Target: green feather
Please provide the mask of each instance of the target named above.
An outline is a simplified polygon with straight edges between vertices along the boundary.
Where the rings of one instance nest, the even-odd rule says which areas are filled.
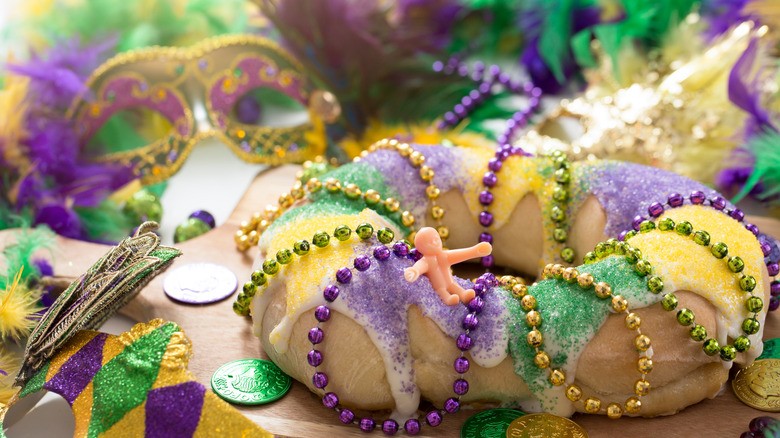
[[[6,245],[2,252],[5,267],[2,275],[0,275],[0,290],[5,290],[9,283],[12,282],[14,277],[19,270],[23,268],[22,282],[26,284],[31,280],[39,278],[41,274],[37,267],[32,263],[33,258],[33,254],[42,249],[51,249],[55,241],[54,233],[47,227],[43,226],[35,228],[23,228],[13,233],[13,240],[14,244]]]
[[[746,147],[754,156],[755,162],[753,171],[740,192],[732,199],[732,203],[736,203],[743,199],[760,181],[764,186],[764,190],[758,195],[759,199],[764,200],[780,193],[780,133],[770,128],[765,127],[763,132],[753,137],[748,143]]]
[[[80,207],[74,207],[74,210],[77,214],[90,239],[94,240],[111,241],[118,241],[127,236],[134,225],[128,219],[121,211],[119,207],[111,201],[105,200],[97,207],[92,208]]]

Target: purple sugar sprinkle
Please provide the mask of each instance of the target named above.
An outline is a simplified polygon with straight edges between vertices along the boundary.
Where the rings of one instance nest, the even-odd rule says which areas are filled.
[[[350,410],[345,408],[340,411],[339,415],[339,419],[342,423],[347,424],[349,424],[353,422],[354,418],[354,413]]]
[[[330,302],[334,301],[339,295],[340,291],[337,285],[329,285],[327,286],[326,286],[323,292],[323,295],[326,300]]]
[[[767,269],[769,275],[773,277],[778,275],[780,272],[780,266],[778,263],[774,262],[766,265]]]
[[[396,242],[393,246],[393,252],[396,256],[400,257],[404,257],[408,255],[409,249],[409,248],[404,242],[398,241],[400,242]]]
[[[467,315],[466,316],[463,321],[463,325],[464,329],[471,330],[475,329],[477,327],[478,323],[478,319],[476,315],[471,313]]]
[[[405,422],[404,427],[405,432],[410,435],[415,435],[419,433],[420,431],[420,424],[418,420],[414,419],[410,419]]]
[[[330,310],[327,306],[323,305],[320,306],[318,306],[315,310],[315,318],[320,322],[324,322],[330,319]]]
[[[719,211],[723,210],[726,206],[726,200],[718,195],[710,200],[712,207]]]
[[[354,261],[354,267],[359,271],[365,271],[370,267],[371,263],[369,257],[364,255],[359,255],[361,256],[356,257]]]
[[[479,201],[482,205],[486,206],[491,205],[494,199],[494,195],[491,192],[487,190],[483,190],[480,194],[479,197]]]
[[[639,231],[641,223],[646,219],[642,216],[638,215],[633,218],[632,223],[632,228],[637,231]]]
[[[378,260],[383,261],[389,258],[391,252],[390,249],[385,246],[381,245],[374,248],[373,253],[374,257]]]
[[[481,260],[481,265],[486,268],[491,268],[494,264],[494,257],[491,255],[490,255],[483,257]]]
[[[653,217],[656,218],[660,216],[664,211],[664,209],[663,205],[658,202],[653,202],[648,208],[648,214]]]
[[[472,345],[472,338],[465,334],[460,334],[462,335],[459,335],[456,341],[456,347],[462,351],[466,351],[470,349]]]
[[[482,298],[478,296],[475,296],[467,305],[468,309],[472,312],[476,313],[480,313],[484,307],[484,302]]]
[[[497,183],[498,182],[497,177],[495,173],[489,171],[484,174],[482,181],[485,186],[490,187],[494,187]]]
[[[453,390],[456,394],[461,395],[463,395],[467,393],[469,389],[469,385],[467,381],[465,379],[461,379],[459,378],[454,382],[453,386]]]
[[[360,420],[359,425],[360,429],[365,432],[370,432],[374,430],[376,426],[375,420],[369,417],[365,417]]]
[[[352,278],[352,273],[350,269],[346,267],[342,267],[344,268],[339,269],[336,274],[336,278],[338,282],[344,284],[348,284]]]
[[[502,162],[499,158],[495,157],[489,159],[488,164],[488,169],[492,171],[493,172],[498,172],[501,170],[502,166]]]
[[[668,197],[667,201],[671,207],[678,207],[682,206],[684,202],[684,198],[681,194],[677,193],[673,193],[668,196]]]
[[[479,242],[484,242],[491,243],[491,245],[493,241],[493,237],[492,234],[488,233],[481,233],[479,237]]]
[[[437,411],[433,411],[429,412],[426,416],[426,421],[430,426],[435,427],[441,424],[442,418],[441,414]]]
[[[468,359],[462,356],[456,359],[454,363],[454,368],[456,372],[460,374],[464,374],[468,371],[470,367],[470,363]]]
[[[697,190],[690,193],[690,199],[692,203],[697,205],[699,204],[703,204],[706,199],[706,195],[701,191]]]
[[[391,419],[388,419],[383,422],[382,429],[383,433],[387,435],[393,435],[398,432],[399,427],[397,422]]]
[[[318,366],[322,363],[323,359],[322,354],[320,351],[316,350],[310,350],[308,354],[307,355],[307,360],[310,365],[314,367]]]
[[[486,227],[490,226],[493,222],[493,215],[490,213],[486,211],[482,211],[479,215],[479,220],[480,224]]]
[[[423,254],[416,248],[412,248],[414,249],[411,249],[407,257],[411,260],[415,262],[423,258]]]
[[[325,393],[322,399],[323,405],[329,408],[335,408],[338,406],[339,400],[336,394],[332,392]]]
[[[460,403],[457,399],[453,398],[450,398],[445,401],[444,407],[445,411],[451,414],[453,414],[459,411],[460,407]]]
[[[730,216],[736,220],[741,222],[744,218],[744,216],[745,216],[743,211],[739,209],[733,209],[729,214]]]
[[[324,332],[318,327],[314,327],[309,331],[308,335],[308,338],[311,343],[315,345],[321,343],[323,340],[324,336]]]
[[[319,388],[323,388],[327,386],[328,384],[328,378],[326,374],[321,372],[316,372],[313,376],[312,381],[315,387]]]

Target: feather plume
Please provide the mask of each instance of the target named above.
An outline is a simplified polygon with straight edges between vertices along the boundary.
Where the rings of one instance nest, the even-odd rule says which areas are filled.
[[[0,345],[0,408],[10,400],[13,395],[17,390],[13,388],[15,377],[20,370],[22,359],[20,355],[9,350],[2,345]]]
[[[13,283],[8,284],[0,297],[0,338],[5,339],[11,339],[18,341],[27,336],[37,323],[35,316],[42,309],[38,302],[40,295],[40,289],[28,289],[23,283],[19,283],[22,277],[23,269],[21,267],[14,277]]]

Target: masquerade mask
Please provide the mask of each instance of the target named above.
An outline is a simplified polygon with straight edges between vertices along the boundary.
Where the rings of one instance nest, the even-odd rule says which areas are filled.
[[[71,106],[69,115],[74,118],[82,144],[87,144],[112,116],[121,111],[144,109],[158,113],[171,124],[170,134],[142,147],[101,156],[96,160],[115,162],[132,167],[140,177],[143,184],[151,184],[168,178],[178,170],[195,144],[203,138],[216,136],[226,144],[242,159],[248,162],[274,165],[305,160],[323,153],[325,146],[325,124],[337,120],[341,109],[332,94],[315,88],[299,63],[269,39],[250,35],[228,35],[209,39],[189,48],[154,47],[146,50],[123,53],[111,59],[96,70],[87,82],[91,95],[78,97]],[[236,103],[244,96],[259,88],[270,89],[285,95],[307,109],[308,121],[285,127],[259,126],[238,121],[233,114]]]

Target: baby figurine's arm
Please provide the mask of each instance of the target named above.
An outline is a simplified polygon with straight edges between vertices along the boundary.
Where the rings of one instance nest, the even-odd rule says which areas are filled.
[[[428,263],[426,259],[422,258],[415,263],[412,267],[405,269],[404,273],[404,277],[407,282],[413,282],[417,280],[421,274],[425,274],[428,270]]]
[[[486,256],[490,254],[492,250],[491,244],[486,242],[481,242],[478,244],[468,248],[450,250],[446,251],[447,261],[451,265],[459,263],[469,259]]]

